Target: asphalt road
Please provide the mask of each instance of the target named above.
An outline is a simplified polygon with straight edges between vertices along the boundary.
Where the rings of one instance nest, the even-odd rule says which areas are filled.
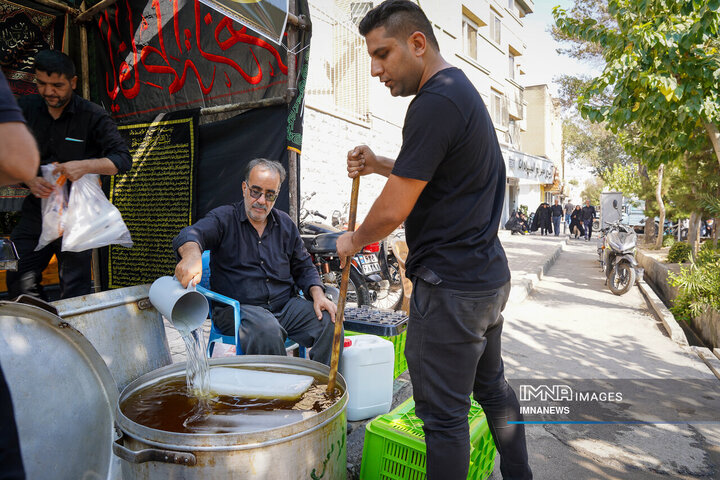
[[[672,341],[649,311],[637,286],[622,297],[614,296],[604,284],[593,242],[570,240],[563,252],[524,302],[506,308],[503,347],[507,377],[518,393],[521,385],[566,385],[577,391],[622,394],[622,401],[551,402],[551,398],[534,397],[520,403],[524,406],[567,405],[572,411],[567,415],[526,415],[525,420],[539,422],[526,425],[530,461],[536,479],[691,479],[720,479],[720,382],[694,353]],[[500,479],[498,458],[492,479]],[[545,423],[550,421],[584,423]],[[614,422],[600,424],[588,421]]]

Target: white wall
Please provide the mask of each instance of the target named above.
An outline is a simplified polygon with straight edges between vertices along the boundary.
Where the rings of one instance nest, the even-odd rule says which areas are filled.
[[[370,127],[362,126],[306,106],[304,122],[303,147],[301,161],[301,198],[312,192],[317,192],[304,206],[311,210],[317,210],[328,217],[328,223],[333,210],[343,211],[345,203],[349,204],[352,184],[352,180],[347,177],[346,164],[347,152],[359,144],[366,144],[377,154],[394,158],[399,151],[401,143],[401,128],[373,117]],[[357,221],[362,221],[387,180],[379,175],[363,176],[360,185]]]
[[[542,202],[541,195],[541,189],[539,184],[526,184],[520,183],[518,190],[518,205],[526,205],[528,208],[528,213],[533,213]]]

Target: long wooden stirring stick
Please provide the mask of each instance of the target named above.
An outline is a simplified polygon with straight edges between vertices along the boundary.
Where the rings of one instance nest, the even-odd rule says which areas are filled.
[[[335,388],[340,352],[340,340],[343,327],[343,321],[352,257],[346,257],[341,279],[340,290],[335,323],[329,378],[327,388],[327,393],[331,394]],[[348,224],[348,231],[352,233],[355,229],[360,177],[358,176],[353,179]]]

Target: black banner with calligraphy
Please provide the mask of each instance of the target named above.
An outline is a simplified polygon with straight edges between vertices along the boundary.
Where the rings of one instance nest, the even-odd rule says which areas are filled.
[[[134,245],[131,249],[115,246],[110,246],[107,276],[109,289],[149,283],[161,276],[173,274],[176,262],[172,247],[172,238],[184,227],[194,221],[195,175],[198,144],[198,109],[190,111],[163,115],[151,123],[126,125],[118,128],[125,138],[133,157],[133,165],[128,173],[111,178],[110,200],[119,209],[130,232]]]
[[[35,75],[33,66],[36,53],[41,50],[55,48],[61,48],[63,41],[64,24],[66,20],[66,16],[49,13],[42,7],[33,8],[17,3],[1,0],[0,5],[0,64],[14,94],[21,95],[36,93],[36,88],[34,84]]]
[[[120,0],[100,13],[95,22],[97,36],[95,40],[103,102],[120,124],[152,119],[157,113],[190,108],[229,104],[258,99],[283,96],[287,87],[288,71],[286,49],[263,38],[258,34],[196,0]]]

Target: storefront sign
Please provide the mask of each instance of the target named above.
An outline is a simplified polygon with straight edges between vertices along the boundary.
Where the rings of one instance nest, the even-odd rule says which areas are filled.
[[[553,184],[555,168],[553,162],[543,158],[508,149],[502,149],[503,156],[506,164],[506,176],[523,179],[534,180],[541,184]]]

